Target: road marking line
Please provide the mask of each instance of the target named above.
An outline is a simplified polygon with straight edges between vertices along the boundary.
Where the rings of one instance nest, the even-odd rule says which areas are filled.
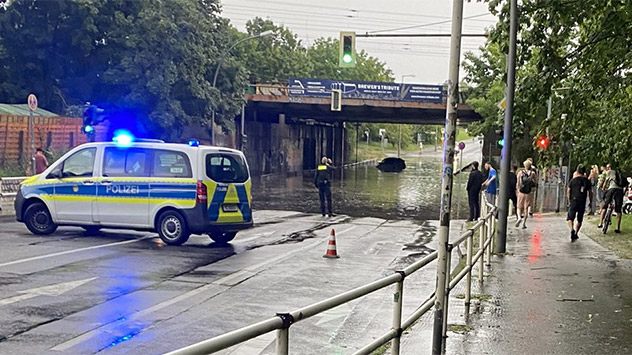
[[[128,244],[137,242],[148,239],[157,238],[153,236],[147,236],[141,238],[119,242],[100,245],[83,248],[70,250],[67,251],[44,255],[17,260],[0,264],[0,268],[3,267],[18,264],[39,260],[54,257],[73,253],[90,250],[120,245]]]
[[[291,256],[291,255],[316,246],[327,241],[327,239],[323,239],[272,259],[266,261],[243,269],[214,281],[211,283],[170,299],[138,312],[134,313],[128,317],[128,321],[132,321],[166,307],[187,299],[201,293],[217,288],[219,293],[226,289],[224,286],[233,286],[259,273],[258,269]],[[65,351],[81,343],[86,341],[98,333],[104,330],[105,327],[111,326],[116,320],[101,326],[63,343],[55,346],[49,350],[54,351]],[[266,347],[269,342],[266,337],[248,347],[248,352],[262,351],[257,349],[267,341]],[[341,235],[358,227],[354,225],[336,234]],[[272,335],[276,334],[272,331]]]
[[[214,284],[207,284],[175,297],[157,304],[153,306],[127,316],[127,322],[133,321],[141,317],[192,297],[201,293],[217,289],[218,292],[209,297],[214,297],[217,293],[221,292],[224,288]],[[52,351],[65,351],[85,341],[103,331],[106,327],[111,326],[117,322],[116,318],[110,322],[106,323],[101,326],[63,343],[51,348]]]

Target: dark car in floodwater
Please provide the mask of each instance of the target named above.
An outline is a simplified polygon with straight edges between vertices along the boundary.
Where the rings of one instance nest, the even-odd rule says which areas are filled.
[[[383,172],[400,172],[406,168],[406,164],[404,160],[400,158],[392,157],[387,157],[380,162],[376,167]]]

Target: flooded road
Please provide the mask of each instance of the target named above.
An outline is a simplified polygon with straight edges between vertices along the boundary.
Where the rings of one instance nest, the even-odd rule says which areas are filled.
[[[442,153],[430,151],[407,153],[401,157],[406,160],[407,168],[400,173],[382,173],[374,166],[359,166],[338,170],[332,186],[334,212],[355,217],[378,217],[392,219],[437,220],[439,215]],[[258,209],[272,209],[302,211],[312,213],[320,213],[317,191],[311,175],[292,177],[284,179],[278,177],[253,179],[253,208]],[[468,210],[465,188],[468,174],[460,174],[455,180],[453,202],[453,218],[467,218]],[[466,154],[465,163],[477,158],[473,151],[472,157]]]

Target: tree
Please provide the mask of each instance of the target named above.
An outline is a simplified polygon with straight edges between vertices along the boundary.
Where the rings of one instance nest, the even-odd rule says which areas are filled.
[[[0,76],[9,79],[0,83],[0,100],[6,102],[23,102],[27,94],[34,91],[40,99],[41,106],[61,113],[65,107],[89,102],[113,106],[128,112],[117,124],[126,125],[137,123],[137,128],[145,128],[148,134],[175,139],[179,138],[182,127],[193,124],[205,125],[213,109],[219,112],[218,121],[226,126],[236,114],[243,99],[240,94],[246,81],[245,73],[241,68],[228,65],[222,76],[232,78],[221,81],[216,88],[212,88],[212,79],[219,55],[232,34],[226,20],[219,18],[219,3],[215,0],[129,0],[60,1],[15,0],[0,10],[0,47],[6,51],[0,51]]]
[[[554,143],[549,150],[538,152],[545,165],[553,165],[560,156],[564,156],[570,144],[574,145],[572,160],[588,164],[612,162],[628,169],[632,168],[632,156],[628,155],[630,140],[626,127],[632,108],[630,97],[632,60],[628,54],[632,36],[632,8],[626,0],[602,1],[596,0],[557,1],[545,0],[523,1],[520,10],[520,20],[515,109],[514,135],[524,134],[518,142],[522,148],[533,142],[533,137],[548,132]],[[500,16],[499,24],[491,30],[487,43],[480,56],[466,56],[468,80],[477,87],[473,91],[469,102],[487,119],[479,128],[490,128],[498,122],[499,115],[491,108],[499,89],[504,87],[502,59],[507,48],[508,7],[495,0],[489,2],[491,10]],[[550,95],[554,97],[553,113],[550,120],[546,119],[546,104]],[[563,112],[567,118],[563,121],[559,119]],[[534,154],[523,151],[518,154]]]

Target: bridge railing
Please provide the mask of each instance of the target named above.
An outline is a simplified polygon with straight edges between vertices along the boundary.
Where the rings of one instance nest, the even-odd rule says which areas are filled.
[[[0,177],[0,198],[12,198],[16,196],[19,189],[19,186],[22,181],[26,179],[26,177]]]
[[[391,341],[391,354],[396,355],[400,354],[400,338],[404,331],[410,327],[434,305],[436,292],[431,295],[411,314],[402,320],[403,291],[405,279],[437,259],[437,250],[405,268],[397,271],[390,275],[327,299],[287,313],[279,313],[271,318],[168,353],[167,355],[210,354],[227,348],[276,330],[276,355],[285,355],[289,354],[289,333],[292,326],[299,322],[348,302],[365,296],[394,284],[393,313],[391,329],[370,343],[353,353],[354,355],[368,354]],[[493,242],[496,206],[483,204],[486,211],[482,218],[448,245],[447,270],[451,270],[452,251],[456,248],[461,254],[460,245],[466,243],[465,266],[461,271],[451,277],[446,278],[445,292],[442,334],[445,340],[447,329],[449,299],[450,293],[464,278],[466,280],[465,305],[465,315],[469,314],[470,309],[472,274],[476,266],[478,270],[478,282],[482,284],[484,280],[483,273],[485,259],[489,267]],[[478,235],[478,247],[474,253],[475,235]]]

